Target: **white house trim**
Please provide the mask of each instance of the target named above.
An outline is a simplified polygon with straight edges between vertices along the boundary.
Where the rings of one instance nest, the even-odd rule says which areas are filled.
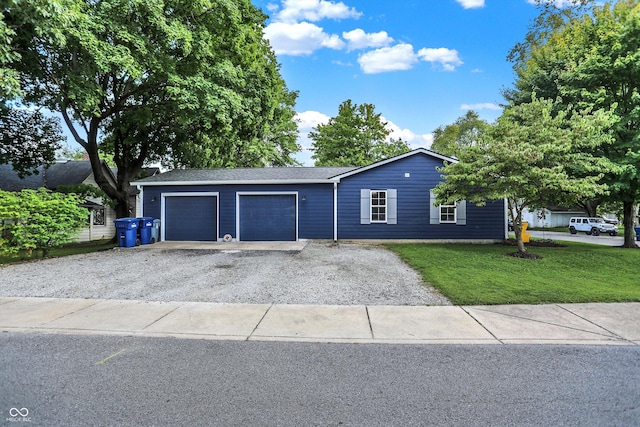
[[[338,181],[334,178],[328,178],[326,179],[282,179],[260,180],[230,180],[208,181],[174,181],[132,182],[133,185],[142,186],[182,186],[187,185],[191,186],[200,185],[205,185],[209,186],[214,185],[266,185],[289,184],[325,184]]]

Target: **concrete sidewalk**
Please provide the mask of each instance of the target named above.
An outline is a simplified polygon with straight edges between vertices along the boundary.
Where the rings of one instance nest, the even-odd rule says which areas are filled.
[[[483,306],[372,306],[232,304],[181,302],[150,302],[123,300],[64,299],[44,298],[6,298],[0,298],[0,328],[1,332],[115,335],[150,337],[166,336],[196,339],[324,342],[351,343],[464,344],[571,344],[640,345],[640,303]]]

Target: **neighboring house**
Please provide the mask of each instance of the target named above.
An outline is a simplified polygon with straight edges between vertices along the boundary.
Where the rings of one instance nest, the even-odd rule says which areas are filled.
[[[522,219],[523,222],[528,222],[528,228],[541,228],[564,227],[568,227],[569,223],[571,217],[580,216],[586,216],[585,211],[577,207],[569,207],[547,206],[546,208],[530,210],[526,208],[523,212]]]
[[[41,166],[37,169],[39,173],[20,178],[9,164],[0,165],[0,189],[7,191],[19,191],[23,189],[30,189],[45,188],[54,191],[60,186],[85,184],[92,185],[97,187],[90,162],[82,160],[59,160],[47,167]],[[82,206],[88,208],[88,223],[78,236],[76,240],[82,242],[112,238],[115,234],[114,220],[115,218],[115,210],[108,206],[103,205],[101,199],[89,198]],[[115,181],[111,170],[103,163],[105,173],[109,179]]]
[[[489,202],[483,208],[463,200],[455,205],[434,206],[432,190],[442,178],[436,168],[455,160],[424,149],[417,150],[364,167],[308,167],[190,170],[175,170],[133,182],[139,189],[143,215],[161,219],[161,240],[218,241],[226,238],[241,241],[292,241],[304,239],[410,239],[495,241],[505,239],[507,230],[505,201]]]

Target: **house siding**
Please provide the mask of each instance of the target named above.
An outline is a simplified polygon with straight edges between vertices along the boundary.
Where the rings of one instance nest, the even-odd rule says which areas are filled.
[[[105,225],[93,225],[93,214],[88,215],[88,226],[81,231],[76,239],[79,242],[87,242],[96,240],[109,239],[113,238],[115,236],[116,232],[114,220],[116,219],[116,214],[115,209],[109,206],[105,205]],[[99,188],[95,180],[94,174],[92,172],[81,184],[91,185],[98,188]],[[99,198],[88,197],[87,200],[101,205],[104,202]],[[109,178],[110,181],[113,181]]]
[[[109,206],[105,206],[105,225],[93,225],[93,215],[88,210],[88,226],[81,230],[76,238],[76,242],[87,242],[97,240],[110,239],[115,236],[115,226],[114,221],[116,218],[115,210]],[[100,203],[100,201],[91,200],[97,203]]]
[[[333,186],[330,182],[326,184],[276,185],[191,185],[169,186],[145,186],[143,193],[143,216],[161,219],[161,198],[163,193],[196,192],[217,192],[219,199],[219,223],[218,240],[228,233],[236,239],[236,193],[249,192],[263,193],[278,192],[297,192],[298,198],[298,239],[331,239],[333,235]]]
[[[430,192],[441,180],[441,173],[435,169],[444,165],[442,161],[426,154],[420,153],[346,177],[342,179],[338,187],[338,239],[504,239],[505,221],[503,201],[488,202],[486,206],[480,207],[470,203],[466,203],[466,225],[448,224],[429,224],[430,214]],[[361,224],[361,189],[383,190],[388,189],[397,189],[397,224],[378,223]]]

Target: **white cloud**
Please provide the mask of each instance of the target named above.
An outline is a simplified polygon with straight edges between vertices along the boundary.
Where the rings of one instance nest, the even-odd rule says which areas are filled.
[[[389,137],[395,139],[401,139],[409,144],[411,149],[422,148],[430,148],[433,142],[433,134],[417,134],[407,128],[403,129],[394,123],[383,117],[382,118],[383,121],[387,122],[387,127],[390,131]]]
[[[456,50],[444,48],[422,48],[415,54],[412,44],[401,43],[394,46],[377,49],[360,55],[358,61],[363,72],[367,74],[372,74],[393,71],[398,71],[411,69],[418,61],[419,59],[428,62],[440,64],[445,71],[454,71],[456,67],[464,64],[460,59]]]
[[[345,62],[338,60],[332,60],[332,63],[336,65],[347,67],[351,67],[354,65],[350,62]]]
[[[390,47],[385,47],[361,54],[357,59],[362,71],[367,74],[372,74],[384,72],[404,70],[410,69],[418,60],[413,50],[413,45],[403,43]]]
[[[286,23],[279,22],[268,25],[265,29],[265,36],[270,42],[276,54],[293,55],[307,55],[320,48],[325,47],[333,49],[342,49],[345,45],[338,35],[325,33],[322,28],[308,22],[292,23]]]
[[[329,123],[330,117],[320,112],[310,110],[305,112],[297,113],[295,117],[298,121],[298,138],[297,142],[301,145],[304,151],[309,151],[313,145],[313,141],[307,136],[311,131],[320,124],[324,124]]]
[[[423,48],[418,51],[417,55],[423,60],[428,62],[441,64],[445,71],[454,71],[456,67],[461,65],[464,63],[459,58],[457,50],[445,48]]]
[[[297,113],[295,118],[298,120],[298,128],[307,132],[311,131],[315,127],[319,124],[323,124],[327,123],[330,119],[330,117],[320,112],[309,110],[301,113]]]
[[[498,105],[491,103],[478,103],[474,104],[462,104],[460,108],[460,109],[465,110],[472,110],[476,111],[483,110],[500,110],[503,108]]]
[[[460,4],[461,4],[464,9],[479,8],[481,8],[485,6],[485,0],[455,0]]]
[[[311,150],[313,142],[307,135],[318,125],[328,123],[330,117],[320,112],[311,110],[297,113],[295,118],[298,120],[298,136],[297,143],[301,145],[302,151],[296,154],[295,158],[305,166],[314,166],[314,161],[311,157],[313,153]]]
[[[314,22],[324,19],[330,19],[337,20],[349,18],[358,19],[362,14],[355,9],[347,6],[342,2],[337,2],[322,0],[283,0],[282,5],[282,9],[274,15],[273,22],[286,22],[291,23],[303,20]]]
[[[387,31],[382,31],[375,33],[366,33],[361,29],[358,28],[351,31],[342,33],[343,38],[348,41],[348,49],[349,51],[366,48],[374,48],[387,46],[393,42],[393,38],[389,37]]]
[[[273,14],[271,22],[265,29],[264,34],[271,44],[275,53],[281,55],[308,55],[321,48],[343,49],[346,44],[339,35],[326,33],[323,28],[312,23],[325,19],[339,20],[349,18],[358,19],[362,14],[353,7],[349,7],[342,2],[338,2],[323,0],[282,0],[282,7],[272,3],[267,6]]]
[[[272,3],[268,3],[266,7],[267,11],[274,13],[278,11],[280,7],[276,4]]]

